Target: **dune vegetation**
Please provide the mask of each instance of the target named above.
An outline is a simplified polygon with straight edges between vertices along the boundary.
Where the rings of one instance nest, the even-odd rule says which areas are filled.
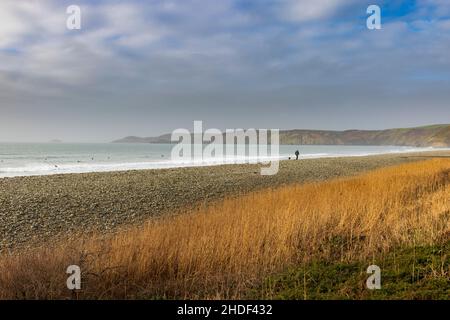
[[[112,235],[95,234],[68,241],[60,241],[33,249],[14,251],[0,255],[0,299],[64,299],[68,298],[91,299],[161,299],[184,298],[190,299],[243,298],[251,296],[261,298],[320,298],[320,296],[284,295],[272,288],[262,285],[268,278],[295,268],[313,268],[316,261],[325,264],[355,264],[365,267],[384,257],[390,257],[394,251],[425,246],[445,246],[450,239],[450,160],[442,158],[384,168],[354,177],[263,190],[239,197],[232,197],[168,217],[153,219],[141,226],[123,229]],[[75,264],[82,268],[82,288],[75,294],[66,289],[66,267]],[[448,285],[449,271],[448,258],[443,252],[429,276]],[[358,279],[356,285],[363,286],[365,279]],[[336,271],[337,282],[342,274]],[[413,257],[411,273],[415,271]],[[366,298],[363,294],[355,298]]]

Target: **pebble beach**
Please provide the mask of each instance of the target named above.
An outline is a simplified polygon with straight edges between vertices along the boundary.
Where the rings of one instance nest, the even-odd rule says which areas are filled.
[[[185,209],[219,200],[228,196],[236,196],[266,188],[273,188],[287,184],[320,181],[337,177],[351,176],[371,170],[387,166],[439,157],[450,157],[450,151],[434,151],[420,153],[383,155],[364,157],[330,158],[282,161],[278,174],[271,176],[260,176],[260,165],[225,165],[219,166],[95,173],[75,174],[6,178],[0,179],[0,251],[9,251],[17,247],[35,246],[41,243],[60,237],[87,233],[91,231],[111,232],[125,226],[139,224],[150,219],[181,212]]]

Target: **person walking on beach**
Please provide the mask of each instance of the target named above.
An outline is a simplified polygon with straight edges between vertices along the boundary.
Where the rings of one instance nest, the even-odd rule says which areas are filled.
[[[300,154],[298,150],[295,151],[296,160],[298,160],[299,156],[299,154]]]

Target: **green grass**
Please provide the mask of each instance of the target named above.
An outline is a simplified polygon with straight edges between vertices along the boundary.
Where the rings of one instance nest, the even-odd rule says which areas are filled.
[[[374,259],[370,261],[349,263],[331,262],[313,262],[301,267],[293,268],[282,274],[267,278],[261,286],[250,292],[250,298],[275,299],[287,299],[291,300],[304,299],[320,300],[325,299],[409,299],[450,299],[450,241],[440,245],[401,249],[390,252],[386,255]],[[378,265],[381,269],[381,290],[370,290],[366,288],[366,280],[370,275],[366,273],[367,267],[372,264]]]

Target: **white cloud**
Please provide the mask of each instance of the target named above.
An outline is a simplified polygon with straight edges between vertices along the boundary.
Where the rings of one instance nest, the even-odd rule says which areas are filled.
[[[13,44],[17,36],[23,34],[26,29],[25,25],[14,13],[13,7],[9,5],[4,5],[4,4],[0,6],[0,20],[2,23],[0,29],[0,47],[5,47]]]
[[[43,34],[53,36],[62,34],[66,31],[65,26],[66,17],[64,11],[59,11],[55,9],[51,2],[2,0],[0,4],[0,21],[2,22],[0,30],[0,47],[14,46],[21,44],[25,37],[36,37]]]
[[[300,1],[296,0],[287,0],[282,7],[281,15],[286,19],[291,21],[298,22],[307,22],[320,19],[326,18],[332,16],[339,9],[345,6],[354,1],[348,0],[304,0]]]
[[[448,23],[427,22],[413,37],[409,36],[407,22],[386,24],[381,33],[358,32],[353,21],[340,21],[334,16],[346,6],[352,4],[353,0],[327,0],[282,1],[274,8],[263,8],[264,13],[256,10],[251,13],[237,9],[232,0],[203,0],[104,2],[96,4],[80,1],[83,22],[81,31],[67,31],[65,27],[66,11],[59,1],[23,1],[1,0],[0,5],[0,21],[6,21],[0,30],[0,69],[1,73],[0,95],[8,91],[32,96],[46,94],[71,96],[83,91],[119,94],[138,88],[156,95],[161,89],[173,92],[229,88],[267,88],[310,81],[333,82],[363,78],[370,74],[381,78],[384,66],[393,61],[392,74],[397,70],[399,74],[412,65],[425,64],[429,47],[436,48],[433,57],[439,56],[435,61],[442,61],[448,42],[436,43],[445,36],[433,35],[437,27],[444,31]],[[285,28],[278,15],[281,11],[285,19],[297,22],[299,28]],[[2,48],[18,48],[19,54],[1,52]],[[417,52],[422,54],[418,62],[412,61]],[[334,18],[332,26],[323,18]],[[416,47],[415,52],[408,53],[409,47]],[[321,23],[310,23],[317,20]]]

